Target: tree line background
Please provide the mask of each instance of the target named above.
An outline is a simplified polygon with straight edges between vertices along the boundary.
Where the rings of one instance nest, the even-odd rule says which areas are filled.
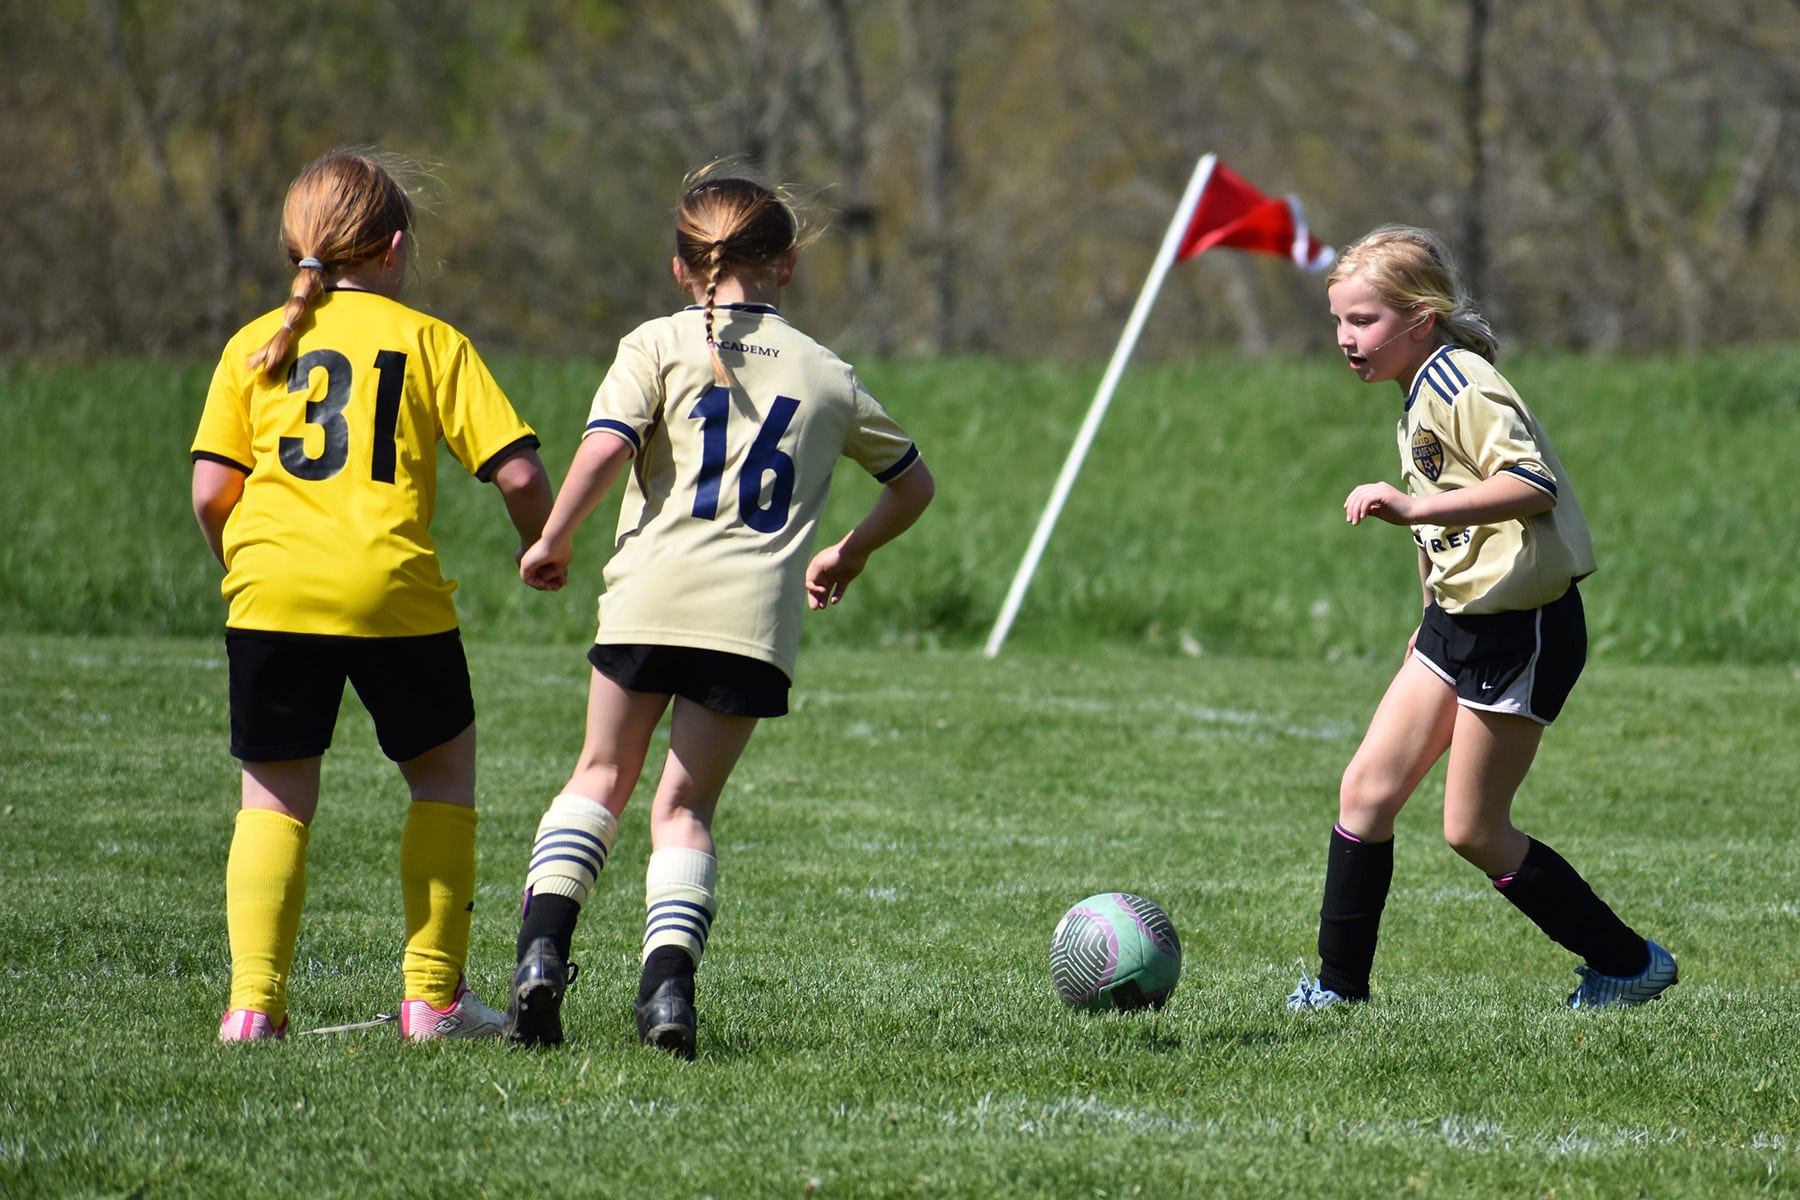
[[[376,144],[430,165],[415,303],[444,315],[492,352],[604,357],[628,328],[683,301],[668,278],[672,207],[683,172],[717,156],[739,156],[799,190],[830,231],[807,252],[786,305],[804,327],[848,351],[888,356],[979,354],[1072,361],[1105,356],[1115,341],[1196,158],[1211,150],[1269,194],[1298,193],[1316,234],[1338,246],[1390,219],[1429,224],[1449,234],[1504,344],[1651,354],[1794,337],[1800,287],[1800,0],[1006,0],[566,0],[496,4],[478,0],[0,0],[0,354],[210,356],[238,324],[278,303],[291,275],[278,241],[285,185],[305,161],[338,144]],[[1138,353],[1318,351],[1329,339],[1319,278],[1274,259],[1217,251],[1172,272]]]

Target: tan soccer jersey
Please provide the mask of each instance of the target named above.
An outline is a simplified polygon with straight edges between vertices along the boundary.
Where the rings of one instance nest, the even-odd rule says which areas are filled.
[[[864,389],[851,367],[765,305],[732,305],[715,310],[715,338],[734,383],[728,390],[715,382],[700,308],[647,322],[625,337],[593,401],[586,434],[616,436],[629,444],[636,455],[599,606],[598,642],[676,645],[724,651],[766,661],[793,676],[805,606],[804,575],[836,462],[846,456],[883,483],[911,468],[919,456],[907,434]]]
[[[509,452],[538,444],[466,338],[443,322],[375,293],[345,289],[323,294],[302,322],[287,371],[275,378],[251,374],[246,361],[280,326],[280,310],[258,317],[229,340],[215,371],[191,453],[247,472],[243,495],[224,526],[225,594],[232,628],[349,636],[390,637],[441,633],[457,627],[452,581],[443,578],[429,527],[435,504],[438,438],[468,471],[485,480]]]
[[[1574,582],[1597,569],[1592,542],[1573,488],[1539,422],[1501,374],[1481,356],[1459,347],[1444,347],[1431,357],[1413,380],[1397,432],[1404,479],[1408,492],[1422,497],[1472,485],[1505,471],[1555,497],[1555,507],[1529,518],[1468,527],[1413,526],[1413,536],[1431,560],[1427,586],[1446,612],[1482,613],[1529,610],[1557,599]]]

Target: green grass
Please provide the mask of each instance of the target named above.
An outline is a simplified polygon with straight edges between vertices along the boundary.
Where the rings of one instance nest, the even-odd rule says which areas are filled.
[[[1435,773],[1406,814],[1373,1005],[1300,1021],[1279,1008],[1312,944],[1337,780],[1417,615],[1410,549],[1399,530],[1344,527],[1339,502],[1355,482],[1394,475],[1394,389],[1361,389],[1336,364],[1212,361],[1129,372],[1001,659],[978,656],[1099,372],[972,361],[868,364],[865,378],[916,435],[941,484],[926,521],[878,559],[842,608],[810,620],[793,716],[759,730],[719,815],[722,911],[701,980],[701,1059],[688,1066],[640,1050],[629,1024],[648,840],[640,801],[583,921],[565,1052],[521,1055],[493,1045],[402,1047],[384,1029],[227,1050],[212,1041],[228,985],[222,878],[238,783],[228,755],[218,578],[187,509],[187,448],[210,369],[194,364],[0,365],[10,465],[0,482],[0,1014],[0,1196],[1118,1197],[1123,1196],[1707,1197],[1800,1192],[1795,971],[1800,875],[1793,819],[1800,768],[1800,638],[1790,546],[1800,516],[1790,477],[1800,347],[1684,360],[1525,359],[1509,367],[1575,475],[1603,560],[1586,594],[1594,661],[1519,798],[1518,822],[1566,854],[1631,921],[1679,955],[1684,980],[1663,1003],[1623,1014],[1563,1010],[1572,964],[1441,843]],[[611,515],[595,516],[567,592],[544,597],[511,579],[508,528],[492,489],[446,477],[437,527],[467,631],[481,720],[481,861],[471,980],[497,999],[509,968],[522,864],[538,817],[578,749],[592,611]],[[360,1020],[399,1001],[397,843],[405,795],[352,703],[327,764],[293,993],[296,1029]],[[1048,987],[1048,933],[1070,902],[1107,887],[1145,892],[1176,919],[1187,955],[1184,982],[1160,1017],[1067,1011]],[[601,365],[504,361],[495,367],[562,475]],[[873,485],[845,474],[825,526],[840,529],[868,505]]]
[[[1800,769],[1800,689],[1790,668],[1594,666],[1550,738],[1517,806],[1520,824],[1561,849],[1630,920],[1680,956],[1684,981],[1661,1003],[1631,1012],[1577,1014],[1560,1007],[1574,965],[1441,843],[1434,774],[1405,816],[1373,1005],[1301,1020],[1279,1007],[1311,945],[1336,779],[1386,678],[1385,663],[1170,658],[1162,655],[811,650],[803,660],[795,714],[759,730],[720,811],[721,915],[701,978],[701,1056],[689,1066],[636,1047],[629,1020],[648,833],[635,806],[577,938],[584,973],[565,1009],[572,1041],[561,1053],[527,1054],[488,1044],[399,1047],[388,1029],[226,1049],[212,1042],[227,983],[222,883],[236,784],[224,746],[225,675],[216,639],[0,637],[0,948],[0,1196],[549,1196],[688,1197],[1283,1196],[1677,1197],[1793,1194],[1800,1185],[1794,962],[1800,881],[1792,818]],[[352,702],[328,760],[292,998],[296,1030],[364,1018],[397,1003],[399,782]],[[483,786],[472,982],[497,997],[509,966],[520,873],[536,817],[565,774],[579,736],[585,666],[576,647],[474,642]],[[1185,941],[1185,977],[1163,1014],[1089,1016],[1064,1008],[1048,987],[1048,933],[1067,904],[1105,887],[1140,890],[1169,909]]]
[[[1295,363],[1212,360],[1128,371],[1045,556],[1008,645],[1056,651],[1071,646],[1324,661],[1391,661],[1418,609],[1412,550],[1405,532],[1386,526],[1346,527],[1340,502],[1357,482],[1397,476],[1397,389],[1361,385],[1325,356]],[[1649,662],[1800,663],[1791,551],[1800,505],[1790,474],[1800,392],[1800,345],[1684,360],[1522,359],[1506,367],[1553,435],[1594,529],[1602,570],[1584,590],[1597,658]],[[0,365],[0,407],[10,439],[0,501],[12,529],[0,545],[0,629],[57,633],[210,636],[222,621],[216,575],[188,511],[188,451],[210,369],[196,365],[122,362],[85,366]],[[867,364],[866,381],[915,435],[941,486],[927,520],[879,558],[857,588],[860,599],[810,631],[808,644],[969,649],[984,642],[1095,389],[1098,370],[953,360]],[[504,642],[578,641],[589,636],[615,509],[608,505],[584,530],[568,590],[550,597],[519,587],[510,574],[511,533],[494,490],[446,472],[436,530],[471,635]],[[560,481],[603,367],[594,363],[496,362],[496,374],[545,439],[545,458]],[[834,537],[868,508],[875,486],[849,467],[841,471],[823,531]]]

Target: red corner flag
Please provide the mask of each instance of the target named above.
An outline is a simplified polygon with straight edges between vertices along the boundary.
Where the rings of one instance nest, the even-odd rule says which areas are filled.
[[[997,655],[1022,604],[1026,590],[1162,284],[1173,262],[1192,258],[1216,245],[1288,257],[1307,269],[1324,269],[1335,260],[1335,251],[1309,235],[1297,198],[1269,199],[1207,153],[1197,163],[1166,230],[1151,269],[1019,567],[983,653],[990,658]]]
[[[1297,196],[1275,199],[1267,197],[1222,163],[1216,161],[1180,242],[1175,258],[1182,262],[1218,245],[1286,257],[1309,270],[1322,270],[1335,260],[1335,251],[1310,235]]]

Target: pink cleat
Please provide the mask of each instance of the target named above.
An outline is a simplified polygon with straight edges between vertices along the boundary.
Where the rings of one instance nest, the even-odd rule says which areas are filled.
[[[483,1039],[500,1037],[504,1031],[505,1015],[490,1008],[465,986],[460,986],[454,1003],[447,1009],[438,1009],[422,998],[403,1001],[399,1014],[400,1035],[403,1041],[418,1042],[443,1039]]]
[[[233,1009],[224,1016],[219,1031],[220,1043],[235,1043],[273,1040],[278,1041],[284,1038],[289,1024],[285,1019],[278,1028],[273,1024],[267,1014],[254,1009]]]

